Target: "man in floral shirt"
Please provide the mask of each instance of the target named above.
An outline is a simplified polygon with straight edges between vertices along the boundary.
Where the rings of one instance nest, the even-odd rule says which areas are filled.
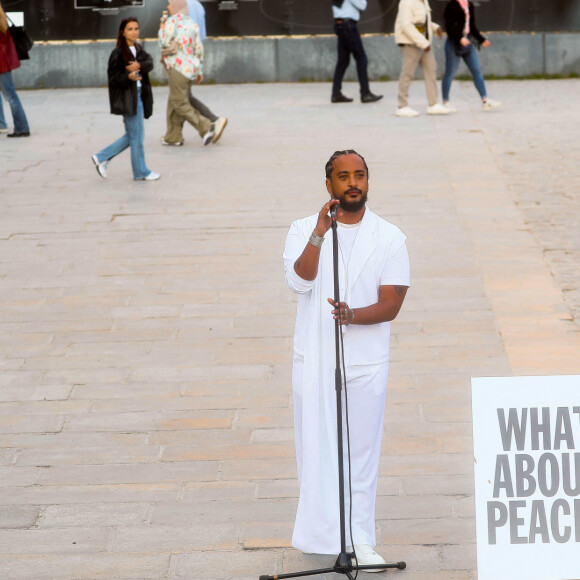
[[[188,122],[196,129],[206,145],[216,139],[216,129],[209,119],[200,114],[189,102],[189,95],[191,87],[194,82],[200,83],[203,79],[202,65],[204,56],[203,45],[200,38],[199,27],[190,18],[186,0],[169,0],[168,6],[169,18],[162,18],[158,35],[158,40],[162,50],[163,62],[168,74],[169,86],[169,94],[167,108],[167,131],[161,142],[168,145],[182,145],[184,140],[182,129],[184,120]]]

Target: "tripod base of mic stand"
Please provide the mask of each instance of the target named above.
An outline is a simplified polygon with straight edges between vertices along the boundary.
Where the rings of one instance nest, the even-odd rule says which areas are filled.
[[[260,576],[258,580],[282,580],[290,578],[294,578],[332,573],[342,574],[347,576],[351,580],[355,580],[351,573],[361,570],[364,571],[383,571],[387,569],[397,569],[402,570],[406,568],[406,562],[389,563],[374,565],[359,565],[353,564],[354,554],[341,553],[336,560],[334,567],[330,568],[318,569],[292,573],[272,575],[273,576],[264,575]]]

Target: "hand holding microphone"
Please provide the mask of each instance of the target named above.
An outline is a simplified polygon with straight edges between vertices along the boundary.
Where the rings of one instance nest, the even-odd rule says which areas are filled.
[[[332,221],[336,221],[337,211],[338,207],[338,203],[331,205],[330,210],[330,217]]]
[[[317,224],[314,231],[318,237],[323,237],[330,228],[332,224],[332,222],[336,220],[337,207],[339,203],[338,199],[333,198],[323,206],[320,211],[318,217]]]

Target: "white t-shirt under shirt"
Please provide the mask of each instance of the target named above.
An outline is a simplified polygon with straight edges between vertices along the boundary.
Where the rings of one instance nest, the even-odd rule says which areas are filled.
[[[360,222],[353,224],[344,224],[337,221],[337,231],[339,251],[339,258],[338,260],[340,276],[339,274],[339,291],[340,299],[348,304],[348,300],[345,294],[345,287],[348,288],[349,270],[351,273],[350,262],[353,246],[360,228]]]
[[[132,54],[136,61],[137,55],[136,47],[133,45],[131,46],[129,46],[129,48]],[[140,88],[141,88],[142,85],[140,80],[137,80],[137,87]],[[141,74],[140,71],[139,69],[139,74]]]

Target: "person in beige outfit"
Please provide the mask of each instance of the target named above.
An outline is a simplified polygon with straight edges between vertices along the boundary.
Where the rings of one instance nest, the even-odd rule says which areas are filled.
[[[400,0],[395,25],[395,40],[401,49],[402,59],[402,66],[399,81],[398,103],[397,116],[404,117],[414,117],[420,115],[417,111],[408,106],[408,91],[413,80],[417,65],[421,66],[425,81],[428,104],[427,114],[448,114],[453,112],[438,102],[438,93],[436,77],[437,66],[432,48],[433,37],[436,33],[440,39],[442,35],[442,28],[431,20],[431,9],[427,0]]]

